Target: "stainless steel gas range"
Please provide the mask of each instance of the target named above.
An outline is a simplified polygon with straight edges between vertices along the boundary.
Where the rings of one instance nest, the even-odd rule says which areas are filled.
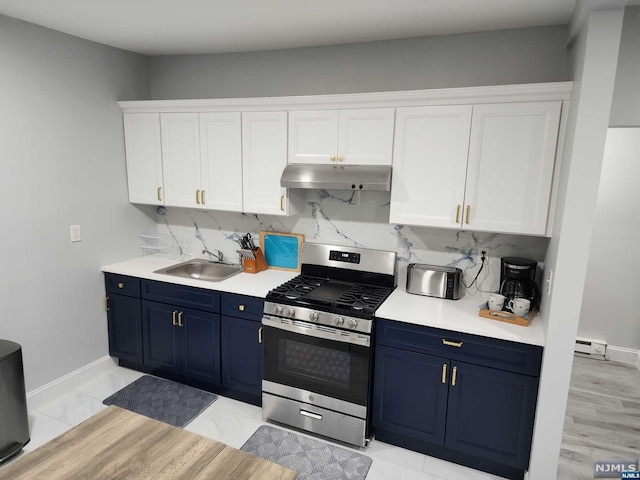
[[[384,251],[304,242],[301,254],[301,274],[269,292],[266,297],[263,316],[264,368],[262,388],[263,418],[355,445],[365,446],[370,438],[371,375],[373,358],[371,336],[375,311],[396,286],[396,253]]]

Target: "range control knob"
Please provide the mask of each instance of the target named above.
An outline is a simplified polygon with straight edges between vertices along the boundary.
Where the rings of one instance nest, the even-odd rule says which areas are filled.
[[[286,316],[293,318],[295,315],[295,309],[293,308],[287,308]]]
[[[309,315],[309,319],[312,321],[317,322],[319,318],[319,313],[317,312],[311,312]]]
[[[281,315],[283,311],[283,307],[279,305],[276,305],[274,308],[274,313],[277,315]]]
[[[336,316],[334,323],[338,326],[342,326],[344,323],[344,318],[342,316],[338,316],[337,318]]]
[[[349,322],[349,324],[350,328],[355,329],[357,327],[358,323],[356,319],[351,319]]]

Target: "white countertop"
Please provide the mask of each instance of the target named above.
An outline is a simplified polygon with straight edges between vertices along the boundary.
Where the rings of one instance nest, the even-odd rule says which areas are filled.
[[[376,317],[414,324],[534,345],[544,346],[544,336],[541,319],[537,317],[526,327],[484,318],[478,316],[479,306],[487,300],[478,295],[464,297],[458,300],[447,300],[405,293],[404,286],[398,286],[394,291],[376,311]],[[149,255],[102,267],[103,272],[118,274],[182,285],[264,298],[270,290],[295,277],[299,273],[295,272],[269,269],[255,274],[240,273],[220,282],[214,282],[184,278],[152,272],[182,262],[178,260],[171,260],[159,255]]]
[[[130,276],[169,283],[189,286],[225,292],[264,298],[270,290],[298,275],[298,272],[285,271],[269,269],[255,274],[251,274],[242,272],[219,282],[215,282],[191,279],[163,274],[153,273],[154,271],[183,262],[181,260],[171,259],[159,255],[149,255],[102,267],[101,271],[105,272]]]
[[[541,321],[539,316],[535,317],[526,327],[480,317],[478,313],[482,304],[487,301],[479,295],[466,296],[458,300],[448,300],[411,294],[407,293],[403,287],[398,287],[376,311],[376,317],[408,323],[495,338],[533,345],[544,346],[545,340]]]

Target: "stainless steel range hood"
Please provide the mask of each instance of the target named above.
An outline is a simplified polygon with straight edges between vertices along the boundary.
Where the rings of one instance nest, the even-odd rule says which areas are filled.
[[[391,177],[391,166],[365,165],[328,165],[306,164],[290,164],[284,169],[280,182],[282,187],[290,188],[311,189],[365,190],[390,191]]]

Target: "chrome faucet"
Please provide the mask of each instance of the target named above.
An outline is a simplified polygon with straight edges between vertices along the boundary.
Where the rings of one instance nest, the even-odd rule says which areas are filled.
[[[215,248],[213,253],[205,248],[204,248],[202,252],[202,254],[208,253],[207,254],[211,257],[212,257],[218,262],[223,262],[223,254],[220,250],[216,249]]]

